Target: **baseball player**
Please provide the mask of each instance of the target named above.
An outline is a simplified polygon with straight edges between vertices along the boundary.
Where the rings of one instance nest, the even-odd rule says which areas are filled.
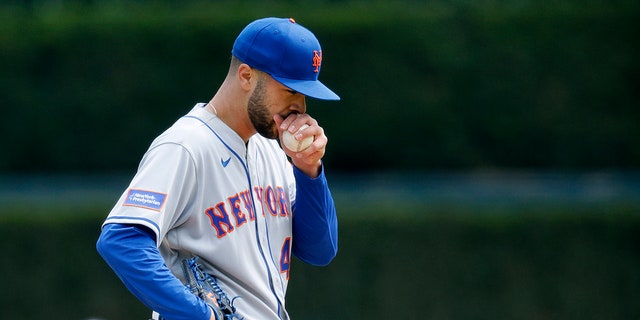
[[[234,42],[229,72],[210,102],[196,104],[190,111],[154,140],[139,164],[138,171],[104,222],[97,244],[98,251],[131,292],[152,311],[154,319],[217,319],[236,319],[257,320],[289,318],[285,306],[285,295],[291,271],[291,254],[312,265],[326,265],[335,257],[337,250],[337,220],[333,200],[325,177],[322,159],[328,141],[323,130],[306,112],[305,96],[326,100],[339,100],[338,96],[318,80],[322,59],[322,48],[313,33],[291,19],[265,18],[249,23]],[[185,271],[190,268],[208,283],[217,297],[223,297],[212,302],[191,292]],[[298,140],[314,135],[314,141],[306,150],[294,152],[278,145],[284,131],[293,132]],[[305,124],[310,127],[298,132],[298,128]]]

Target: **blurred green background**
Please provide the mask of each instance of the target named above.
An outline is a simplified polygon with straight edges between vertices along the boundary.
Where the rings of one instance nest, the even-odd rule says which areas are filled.
[[[0,152],[0,272],[5,278],[0,300],[0,319],[146,319],[150,313],[121,284],[93,249],[100,224],[128,182],[151,140],[197,103],[209,101],[226,73],[231,46],[238,32],[253,19],[266,16],[292,17],[315,33],[323,45],[323,68],[320,79],[343,98],[340,102],[307,101],[309,112],[323,125],[330,141],[325,161],[340,217],[340,253],[332,265],[320,269],[294,261],[287,304],[293,319],[640,319],[640,62],[640,1],[499,1],[102,1],[26,0],[0,2],[0,134],[8,138]]]

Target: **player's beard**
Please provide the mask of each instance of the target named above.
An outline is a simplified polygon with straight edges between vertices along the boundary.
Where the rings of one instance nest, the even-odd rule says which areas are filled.
[[[258,133],[264,137],[271,139],[278,139],[278,133],[275,122],[271,116],[265,102],[266,90],[264,87],[264,79],[260,78],[252,94],[249,99],[247,108],[248,110],[248,115],[254,127]]]

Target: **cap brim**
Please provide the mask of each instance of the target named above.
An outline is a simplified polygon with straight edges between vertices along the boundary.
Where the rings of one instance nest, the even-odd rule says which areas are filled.
[[[340,97],[319,81],[315,80],[300,80],[290,79],[274,76],[272,77],[279,82],[287,87],[300,93],[306,96],[322,100],[340,100]]]

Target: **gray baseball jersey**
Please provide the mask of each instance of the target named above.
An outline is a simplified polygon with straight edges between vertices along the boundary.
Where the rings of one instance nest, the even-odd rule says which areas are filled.
[[[290,162],[275,140],[266,139],[256,133],[247,144],[229,127],[199,103],[185,116],[154,140],[141,162],[134,178],[106,219],[105,223],[137,224],[146,226],[155,232],[159,249],[168,266],[176,276],[182,280],[181,260],[197,254],[206,271],[215,276],[229,297],[240,297],[234,301],[238,312],[247,319],[288,319],[283,302],[289,278],[292,226],[292,204],[295,200],[295,182]]]

